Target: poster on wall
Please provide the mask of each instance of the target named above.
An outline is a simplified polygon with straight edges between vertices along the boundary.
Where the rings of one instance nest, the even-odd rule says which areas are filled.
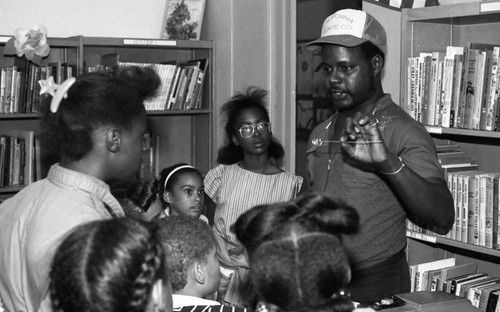
[[[202,25],[204,9],[206,0],[166,0],[164,15],[162,23],[161,36],[162,39],[177,40],[200,40],[200,34]]]

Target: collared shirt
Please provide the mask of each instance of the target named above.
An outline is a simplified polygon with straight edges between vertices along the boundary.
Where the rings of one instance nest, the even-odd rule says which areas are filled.
[[[405,221],[406,215],[403,208],[382,174],[376,172],[369,166],[356,163],[341,151],[340,145],[330,150],[327,142],[330,136],[330,131],[334,131],[338,115],[335,114],[326,121],[315,128],[311,134],[306,155],[312,191],[321,192],[344,201],[358,211],[360,215],[360,230],[358,234],[345,236],[344,244],[352,258],[354,267],[365,268],[378,264],[403,249],[406,243],[405,232],[406,225]],[[378,125],[382,138],[390,152],[402,158],[406,166],[424,178],[435,177],[444,179],[444,175],[437,158],[435,144],[423,125],[413,119],[390,99],[390,95],[386,95],[377,101],[374,117],[379,121]]]
[[[194,306],[201,305],[199,306],[206,305],[204,306],[215,305],[219,305],[221,304],[217,301],[201,298],[193,296],[183,295],[177,294],[173,294],[172,296],[173,308],[179,308],[185,306]]]
[[[48,289],[49,279],[48,275],[53,255],[58,245],[68,232],[78,225],[88,222],[112,217],[109,208],[116,217],[124,217],[124,213],[120,205],[111,193],[108,184],[94,177],[62,167],[57,163],[50,168],[47,178],[29,185],[22,190],[13,197],[6,200],[0,205],[0,296],[6,311],[36,311]]]

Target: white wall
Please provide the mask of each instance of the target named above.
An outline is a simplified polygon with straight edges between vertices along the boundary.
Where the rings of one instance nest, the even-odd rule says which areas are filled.
[[[259,0],[208,0],[205,9],[206,18],[202,30],[202,36],[215,40],[215,59],[217,70],[215,81],[215,102],[219,107],[231,97],[235,92],[242,91],[248,86],[258,86],[268,90],[271,104],[269,109],[273,126],[273,134],[283,143],[285,150],[285,159],[283,165],[285,169],[295,171],[295,99],[294,95],[295,85],[295,8],[295,1]],[[223,128],[225,120],[217,114],[216,119],[218,135],[216,146],[225,145]]]
[[[0,35],[13,35],[17,28],[27,29],[38,24],[46,25],[49,37],[65,37],[79,35],[113,37],[159,38],[166,0],[37,0],[0,0]]]

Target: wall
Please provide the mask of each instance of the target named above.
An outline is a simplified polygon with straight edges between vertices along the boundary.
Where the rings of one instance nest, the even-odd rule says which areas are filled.
[[[255,0],[250,1],[242,0],[207,0],[205,11],[207,18],[207,22],[203,24],[202,35],[214,40],[216,47],[217,74],[215,78],[215,93],[216,103],[219,107],[225,102],[236,92],[241,91],[248,86],[259,86],[269,91],[269,108],[274,137],[283,143],[285,150],[284,168],[293,171],[295,167],[295,108],[294,104],[295,100],[293,92],[295,83],[294,77],[295,65],[295,1]],[[225,145],[223,129],[225,121],[223,116],[216,116],[216,121],[218,125],[217,146]]]
[[[79,35],[113,37],[159,38],[165,4],[165,0],[81,0],[14,0],[0,0],[0,35],[13,35],[16,28],[30,28],[35,25],[42,24],[47,27],[49,37],[63,37]]]

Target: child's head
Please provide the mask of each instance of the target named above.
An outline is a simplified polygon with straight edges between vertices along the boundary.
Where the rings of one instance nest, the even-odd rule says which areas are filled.
[[[227,118],[225,129],[226,135],[228,139],[228,144],[219,150],[218,158],[218,162],[224,164],[231,164],[239,162],[244,158],[245,153],[252,154],[260,154],[264,153],[275,159],[281,159],[284,155],[284,150],[280,143],[272,136],[270,120],[268,112],[265,106],[267,91],[256,87],[250,87],[243,93],[237,93],[227,102],[222,106],[222,112],[226,114]]]
[[[162,195],[162,200],[169,211],[168,210],[169,215],[185,215],[199,218],[203,210],[204,204],[204,191],[203,178],[197,169],[189,165],[181,163],[182,164],[177,164],[162,170],[159,181],[160,185],[160,191]]]
[[[291,202],[259,206],[253,208],[239,217],[233,228],[239,241],[246,247],[250,258],[249,262],[252,282],[261,300],[276,306],[285,311],[351,311],[353,308],[351,300],[342,291],[350,279],[350,269],[348,256],[341,242],[340,234],[357,231],[359,216],[355,210],[322,195],[310,194]]]
[[[213,293],[217,290],[220,276],[220,269],[218,260],[216,256],[216,243],[211,229],[205,222],[197,218],[179,215],[158,220],[161,240],[167,255],[166,263],[173,292],[200,297],[204,297]]]
[[[170,285],[167,279],[163,247],[159,241],[158,226],[153,223],[148,223],[128,218],[120,218],[91,222],[78,226],[66,237],[58,248],[53,259],[50,274],[50,296],[55,311],[80,311],[84,312],[115,311],[151,311],[155,308],[165,311],[171,311],[172,307]]]
[[[106,180],[131,176],[135,174],[141,161],[143,136],[146,129],[146,113],[143,100],[154,95],[161,82],[155,71],[151,68],[127,67],[116,73],[95,72],[79,76],[66,92],[66,97],[57,96],[44,98],[41,107],[43,113],[42,122],[42,128],[44,136],[44,144],[48,145],[49,150],[58,151],[60,158],[61,164],[66,165],[77,162],[81,163],[85,158],[101,162],[104,173],[100,173]],[[65,92],[59,88],[56,92]]]
[[[124,198],[120,199],[120,202],[125,213],[128,217],[132,217],[141,220],[148,221],[165,216],[162,204],[158,195],[158,182],[155,178],[147,180],[135,180],[127,190]]]

